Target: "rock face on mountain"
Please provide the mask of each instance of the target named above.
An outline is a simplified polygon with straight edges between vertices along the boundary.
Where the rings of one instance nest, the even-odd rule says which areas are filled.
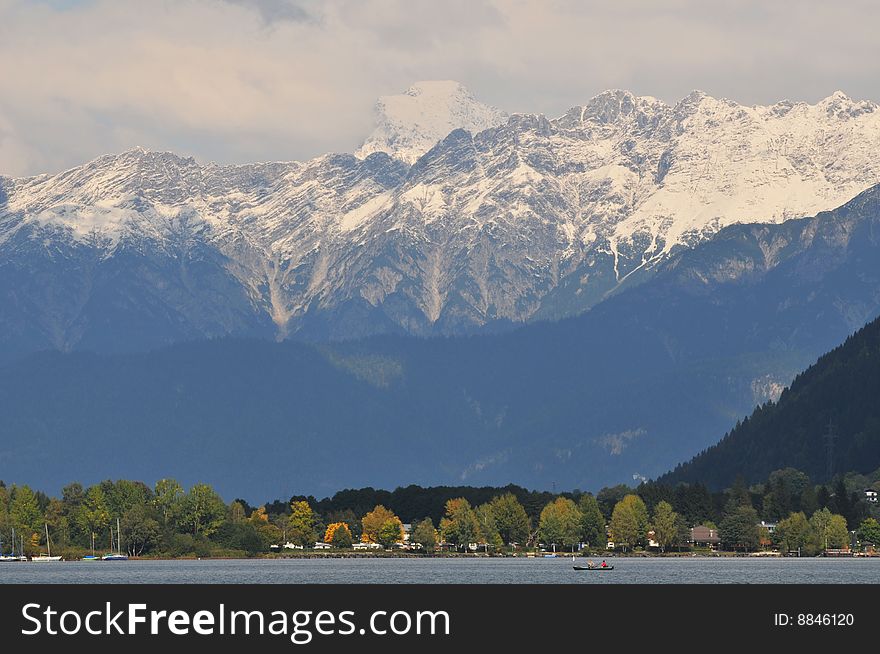
[[[515,323],[577,315],[624,287],[651,277],[659,263],[734,223],[774,223],[837,206],[880,180],[880,109],[837,93],[814,105],[784,101],[768,107],[747,107],[694,92],[675,105],[621,91],[607,91],[556,119],[519,113],[507,119],[478,103],[457,84],[418,84],[405,95],[383,100],[380,126],[357,155],[327,155],[305,162],[221,166],[139,149],[104,157],[60,174],[0,181],[0,349],[18,352],[44,348],[140,349],[204,336],[251,335],[333,341],[382,333],[455,334],[504,329]],[[462,128],[436,139],[451,125]]]

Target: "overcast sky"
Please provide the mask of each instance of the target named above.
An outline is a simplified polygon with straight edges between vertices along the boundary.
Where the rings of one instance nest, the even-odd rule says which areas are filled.
[[[556,116],[607,88],[624,88],[673,103],[694,88],[747,104],[768,104],[784,98],[814,102],[839,89],[858,99],[880,100],[880,4],[874,0],[726,0],[607,0],[603,2],[557,0],[0,0],[0,174],[17,175],[59,171],[99,155],[140,145],[194,156],[201,161],[235,162],[304,159],[329,151],[352,151],[370,131],[376,96],[403,92],[414,80],[453,79],[464,83],[476,97],[508,111],[541,112]]]

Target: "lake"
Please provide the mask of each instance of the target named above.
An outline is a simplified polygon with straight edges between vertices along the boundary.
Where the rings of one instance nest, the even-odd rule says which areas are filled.
[[[621,558],[608,559],[616,570],[603,572],[579,572],[573,570],[571,558],[544,559],[540,558],[370,558],[132,561],[116,562],[0,563],[0,583],[146,583],[169,584],[214,583],[298,584],[311,583],[365,583],[498,584],[521,583],[552,584],[665,584],[692,583],[720,584],[789,583],[851,583],[880,584],[880,558],[693,558]],[[578,558],[577,563],[582,566],[586,560]]]

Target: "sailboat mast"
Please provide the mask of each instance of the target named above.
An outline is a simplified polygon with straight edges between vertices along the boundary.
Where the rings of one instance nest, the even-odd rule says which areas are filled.
[[[117,519],[117,550],[120,555],[121,553],[121,537],[120,520],[118,516]]]
[[[49,524],[45,523],[45,529],[47,544],[47,554],[50,558],[51,556],[51,551],[49,539],[48,525]]]

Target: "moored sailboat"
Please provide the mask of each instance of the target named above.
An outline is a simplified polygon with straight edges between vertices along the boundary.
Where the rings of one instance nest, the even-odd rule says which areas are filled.
[[[117,526],[116,535],[117,533],[116,541],[117,551],[113,553],[113,531],[111,525],[111,552],[103,556],[101,560],[108,561],[126,561],[129,557],[121,552],[121,531],[119,518],[117,518]]]
[[[45,528],[47,547],[47,554],[43,555],[43,554],[31,557],[31,562],[57,562],[62,561],[62,556],[51,556],[51,547],[48,526],[46,523]]]

